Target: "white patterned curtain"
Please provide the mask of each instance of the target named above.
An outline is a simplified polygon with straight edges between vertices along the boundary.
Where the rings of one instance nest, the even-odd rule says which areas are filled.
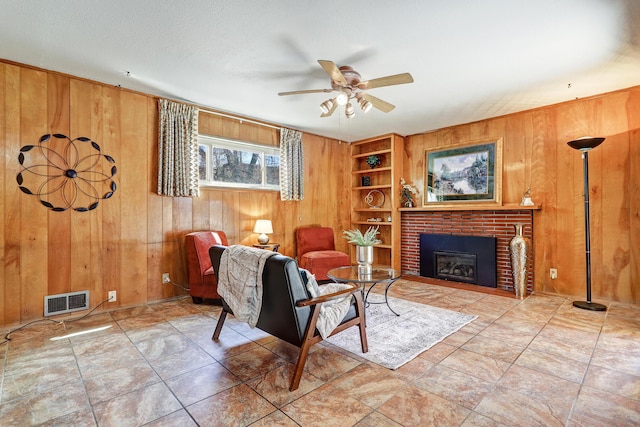
[[[159,160],[158,183],[158,194],[176,197],[184,196],[189,197],[199,197],[198,166],[198,107],[178,103],[164,99],[159,99]]]
[[[281,128],[280,133],[280,196],[282,201],[293,200],[304,200],[303,156],[302,137],[302,132],[285,128]]]

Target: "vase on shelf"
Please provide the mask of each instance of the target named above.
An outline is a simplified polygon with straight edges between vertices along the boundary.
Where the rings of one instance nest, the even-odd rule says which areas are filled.
[[[373,246],[360,246],[356,245],[356,260],[358,264],[358,275],[369,275],[372,273],[373,253]]]
[[[531,257],[531,240],[523,234],[523,224],[515,224],[515,235],[510,241],[509,246],[515,294],[518,298],[522,299],[526,297],[527,291],[527,283],[529,260]]]

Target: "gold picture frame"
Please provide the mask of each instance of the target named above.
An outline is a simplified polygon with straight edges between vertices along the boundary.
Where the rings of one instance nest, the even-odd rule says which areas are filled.
[[[425,151],[425,170],[423,200],[423,207],[462,204],[494,204],[501,207],[502,201],[502,137],[488,140],[477,141],[443,147]]]

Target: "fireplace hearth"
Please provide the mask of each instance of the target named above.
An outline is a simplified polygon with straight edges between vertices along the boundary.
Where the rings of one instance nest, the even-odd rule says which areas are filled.
[[[420,276],[474,284],[487,287],[497,288],[496,269],[496,237],[432,234],[420,234]]]
[[[411,209],[403,209],[401,213],[401,267],[403,274],[420,276],[420,234],[426,233],[437,234],[487,236],[496,237],[496,275],[497,289],[513,292],[513,278],[509,248],[509,244],[514,235],[513,223],[525,223],[524,229],[528,236],[533,239],[533,216],[536,209],[524,208],[511,210],[504,208],[496,210],[477,209],[463,210],[445,210],[431,209],[427,210]],[[529,293],[533,292],[534,274],[532,269],[528,271],[527,288]]]

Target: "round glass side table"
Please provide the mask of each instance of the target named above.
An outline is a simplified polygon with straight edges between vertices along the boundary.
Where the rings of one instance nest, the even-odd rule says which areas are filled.
[[[337,283],[352,283],[362,287],[363,298],[363,302],[366,308],[368,303],[384,303],[382,302],[368,302],[368,296],[372,289],[379,283],[385,283],[384,301],[391,312],[398,316],[400,315],[393,310],[389,304],[388,297],[388,291],[392,284],[396,282],[401,276],[400,271],[387,267],[373,266],[371,274],[362,274],[358,272],[358,266],[345,266],[332,269],[327,272],[327,276]]]

